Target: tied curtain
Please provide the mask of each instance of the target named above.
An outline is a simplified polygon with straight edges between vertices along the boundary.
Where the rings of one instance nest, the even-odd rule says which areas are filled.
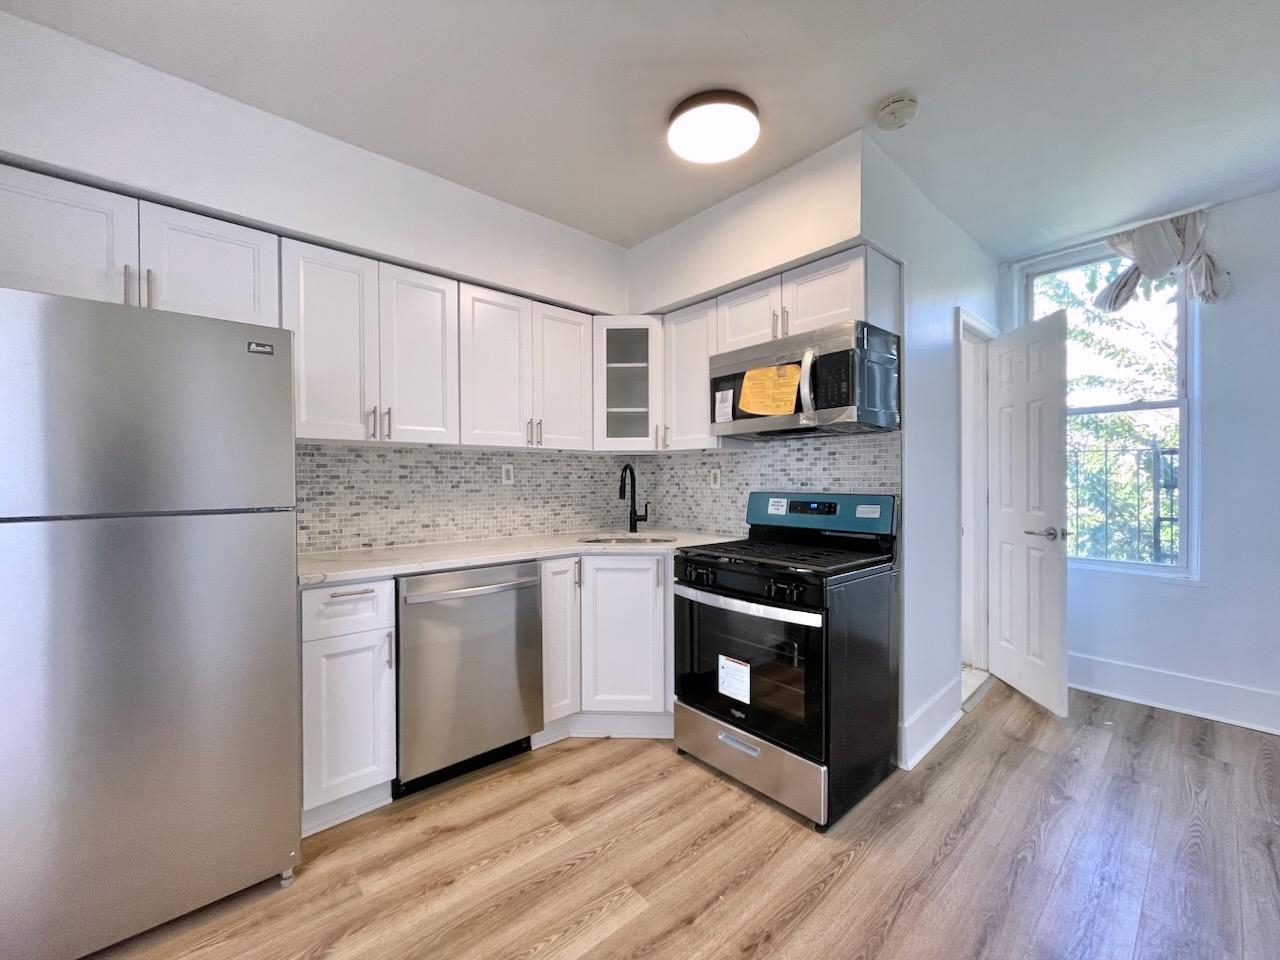
[[[1120,232],[1107,239],[1116,254],[1134,260],[1116,279],[1099,292],[1094,301],[1096,307],[1109,312],[1116,312],[1134,297],[1141,278],[1159,279],[1177,270],[1184,271],[1187,295],[1210,304],[1219,298],[1223,273],[1205,248],[1205,216],[1202,210]]]

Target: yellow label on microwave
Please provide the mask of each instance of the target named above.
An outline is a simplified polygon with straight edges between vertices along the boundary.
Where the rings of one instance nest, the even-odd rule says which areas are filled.
[[[795,413],[801,366],[797,364],[786,364],[749,370],[744,374],[738,407],[746,413],[762,416],[790,415]]]

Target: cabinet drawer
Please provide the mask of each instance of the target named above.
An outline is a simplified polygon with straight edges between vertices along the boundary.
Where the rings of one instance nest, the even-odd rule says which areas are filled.
[[[395,591],[394,580],[372,583],[316,588],[303,591],[301,605],[302,641],[308,641],[395,626]]]

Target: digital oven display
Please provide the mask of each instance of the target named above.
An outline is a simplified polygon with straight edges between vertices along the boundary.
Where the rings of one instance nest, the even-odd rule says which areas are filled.
[[[792,514],[823,516],[834,516],[837,512],[837,503],[830,501],[799,501],[793,500],[789,502],[788,512]]]

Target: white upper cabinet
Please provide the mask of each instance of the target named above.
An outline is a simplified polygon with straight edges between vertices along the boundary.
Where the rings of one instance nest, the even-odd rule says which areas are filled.
[[[590,450],[593,442],[592,423],[592,318],[588,315],[533,302],[533,408],[535,445],[561,449]]]
[[[381,439],[396,442],[433,443],[457,443],[459,439],[458,316],[459,284],[455,281],[383,263],[378,265],[380,290],[379,309]]]
[[[598,316],[594,318],[595,412],[594,422],[595,438],[594,447],[598,450],[658,450],[661,444],[664,360],[661,317],[641,315],[637,316]]]
[[[588,556],[582,558],[582,709],[588,711],[659,713],[666,711],[666,653],[664,615],[664,558],[640,556]]]
[[[859,247],[791,270],[782,275],[782,335],[792,335],[836,323],[866,320],[866,263],[865,248]]]
[[[379,407],[378,263],[371,260],[287,239],[281,242],[283,327],[294,331],[295,412],[298,438],[346,440],[376,439],[383,425]]]
[[[717,305],[715,301],[707,301],[667,315],[664,320],[665,366],[665,397],[662,442],[663,449],[688,449],[711,448],[718,446],[718,439],[710,435],[709,359],[717,350]]]
[[[139,232],[143,306],[272,327],[280,325],[278,261],[279,241],[275,235],[142,200],[139,205]]]
[[[116,303],[138,304],[138,202],[131,198],[10,167],[0,166],[0,286]]]
[[[716,301],[717,325],[717,352],[725,352],[767,341],[781,335],[782,284],[780,278],[775,276],[757,282],[718,297]]]
[[[532,307],[527,299],[467,284],[460,284],[461,439],[464,444],[495,446],[528,446],[534,443],[534,429],[532,377]]]
[[[581,705],[581,558],[569,557],[543,561],[541,565],[541,605],[542,613],[544,722],[549,722],[580,711]]]

